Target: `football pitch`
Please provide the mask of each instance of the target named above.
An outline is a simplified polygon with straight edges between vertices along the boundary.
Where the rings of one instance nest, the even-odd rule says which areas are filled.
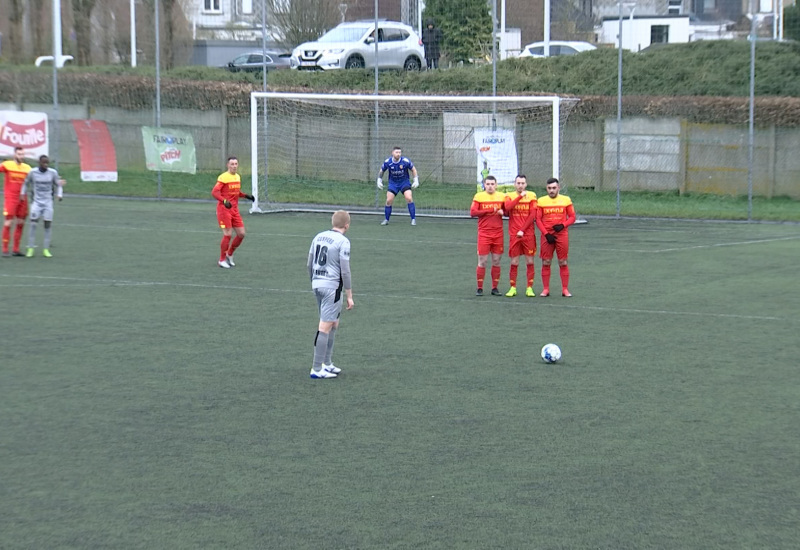
[[[475,297],[475,221],[421,218],[415,228],[401,215],[382,228],[379,216],[355,215],[350,230],[355,310],[343,312],[333,359],[344,371],[337,380],[308,379],[317,315],[304,264],[312,236],[330,226],[330,215],[290,213],[245,217],[247,236],[230,271],[216,267],[219,239],[213,204],[70,198],[56,205],[51,258],[0,258],[0,548],[284,548],[288,549],[489,548],[654,548],[667,549],[796,548],[800,515],[800,292],[800,225],[596,219],[570,229],[571,298]],[[560,344],[564,358],[556,365],[543,365],[538,352],[548,341]],[[508,260],[504,258],[500,291],[507,291]],[[558,268],[553,268],[552,289],[559,289]],[[535,291],[542,290],[537,258]]]

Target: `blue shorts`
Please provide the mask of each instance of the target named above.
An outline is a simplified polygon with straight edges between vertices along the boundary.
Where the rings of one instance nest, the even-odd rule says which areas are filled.
[[[395,195],[399,195],[403,194],[407,190],[411,190],[411,184],[406,182],[401,184],[396,184],[390,183],[388,186],[388,192],[389,192]]]

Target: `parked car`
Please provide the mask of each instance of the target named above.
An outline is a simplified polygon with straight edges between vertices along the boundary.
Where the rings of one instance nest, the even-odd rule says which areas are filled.
[[[548,54],[552,57],[556,56],[573,55],[583,52],[597,49],[595,45],[587,42],[575,41],[550,41],[549,46],[550,50]],[[544,42],[535,42],[525,46],[518,57],[545,57],[544,52]]]
[[[226,68],[232,72],[260,72],[264,66],[263,62],[264,58],[263,52],[253,52],[244,54],[238,56],[228,63]],[[273,70],[286,69],[290,68],[290,62],[291,52],[266,51],[266,67],[268,72]]]
[[[340,24],[313,42],[303,43],[293,50],[291,57],[291,68],[303,70],[325,70],[363,68],[375,68],[374,21],[359,21]],[[419,70],[423,67],[424,52],[420,39],[412,27],[399,22],[387,21],[378,21],[378,69],[389,69]]]

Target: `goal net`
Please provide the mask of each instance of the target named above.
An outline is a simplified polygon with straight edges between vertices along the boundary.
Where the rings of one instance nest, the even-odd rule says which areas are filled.
[[[382,212],[386,193],[376,188],[376,178],[385,159],[398,147],[417,169],[420,185],[413,193],[417,214],[425,216],[465,216],[483,177],[487,173],[497,177],[501,190],[513,189],[513,179],[519,173],[527,175],[530,190],[543,194],[546,178],[559,175],[560,137],[568,115],[579,100],[556,97],[514,96],[482,97],[319,94],[255,92],[251,94],[251,159],[252,194],[256,197],[251,212],[348,209],[355,212]],[[399,196],[395,202],[395,214],[405,214],[405,200]]]

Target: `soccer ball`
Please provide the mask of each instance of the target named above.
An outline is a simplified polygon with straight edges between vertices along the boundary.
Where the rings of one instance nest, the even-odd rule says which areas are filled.
[[[551,343],[544,345],[541,351],[541,355],[542,359],[545,363],[555,363],[560,360],[562,355],[561,350],[558,345]]]

